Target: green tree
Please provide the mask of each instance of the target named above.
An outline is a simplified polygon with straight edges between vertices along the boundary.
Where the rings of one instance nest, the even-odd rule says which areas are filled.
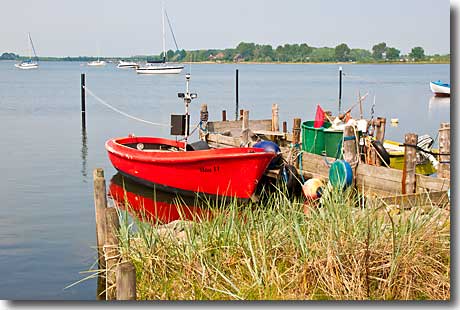
[[[399,50],[395,48],[391,47],[392,48],[387,48],[386,54],[386,58],[390,60],[398,60],[400,57],[400,50]]]
[[[339,61],[348,61],[350,58],[350,48],[344,43],[341,44],[335,47],[335,58]]]
[[[363,49],[351,49],[349,58],[353,61],[364,62],[368,62],[372,61],[372,55],[370,51]]]
[[[377,44],[372,47],[372,55],[374,59],[378,60],[382,60],[383,58],[383,53],[386,52],[387,47],[385,42],[380,42],[382,43]]]
[[[425,58],[424,49],[421,47],[414,47],[413,49],[412,47],[411,54],[410,52],[409,56],[417,61],[421,60]]]
[[[314,48],[310,56],[310,60],[314,62],[327,62],[334,61],[335,59],[335,49],[333,48],[324,47],[320,48]]]
[[[248,43],[243,42],[239,43],[236,49],[236,52],[240,54],[244,59],[252,59],[254,55],[255,48],[255,44],[253,43]]]

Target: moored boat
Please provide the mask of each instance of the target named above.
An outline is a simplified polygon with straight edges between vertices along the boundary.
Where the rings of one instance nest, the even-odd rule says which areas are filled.
[[[183,70],[184,66],[182,65],[166,63],[161,64],[157,64],[147,63],[146,65],[137,68],[136,71],[139,74],[179,74]]]
[[[110,139],[105,143],[109,158],[115,168],[121,173],[140,183],[150,187],[155,187],[170,192],[188,194],[200,192],[212,195],[236,197],[241,198],[250,198],[255,191],[257,184],[271,161],[276,155],[275,153],[267,152],[260,148],[244,148],[246,147],[199,150],[185,150],[186,142],[154,137],[131,137]]]
[[[439,79],[438,81],[432,82],[430,82],[430,87],[431,91],[436,95],[434,96],[445,97],[449,97],[450,95],[450,84],[441,82]]]
[[[16,66],[14,67],[25,70],[34,69],[38,69],[39,65],[38,64],[38,57],[37,57],[35,49],[30,33],[28,33],[29,45],[29,59],[23,61],[14,65]],[[32,51],[34,55],[34,60],[32,57]]]
[[[102,60],[98,60],[100,59],[97,60],[88,62],[87,64],[88,66],[92,66],[96,67],[105,66],[106,64],[106,62]]]
[[[138,68],[139,66],[136,62],[128,61],[119,60],[119,62],[117,66],[117,68]]]

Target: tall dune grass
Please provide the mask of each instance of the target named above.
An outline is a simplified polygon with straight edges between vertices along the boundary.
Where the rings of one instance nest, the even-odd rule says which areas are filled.
[[[137,298],[144,300],[371,300],[450,300],[450,226],[449,213],[436,207],[414,208],[410,210],[399,210],[372,200],[363,200],[351,189],[343,193],[326,191],[322,198],[321,207],[311,208],[305,214],[303,202],[287,197],[282,190],[263,197],[259,203],[241,203],[235,200],[215,202],[205,201],[203,207],[212,210],[210,218],[176,222],[172,229],[161,228],[160,223],[145,223],[121,211],[120,248],[123,258],[132,260],[137,270]]]

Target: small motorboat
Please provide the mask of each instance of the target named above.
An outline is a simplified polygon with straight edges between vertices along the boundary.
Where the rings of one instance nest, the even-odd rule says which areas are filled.
[[[22,62],[14,65],[16,66],[14,67],[18,67],[17,68],[26,70],[31,69],[38,69],[38,64],[37,62],[29,61],[24,61]]]
[[[119,60],[119,62],[117,66],[117,68],[138,68],[139,66],[136,62],[128,61]]]
[[[277,155],[271,152],[266,152],[261,148],[242,147],[200,150],[186,150],[186,142],[161,138],[128,136],[130,137],[110,139],[105,143],[111,163],[120,173],[138,182],[150,187],[155,187],[164,191],[183,194],[193,194],[199,192],[212,195],[234,197],[248,199],[253,195],[260,179],[273,158]]]
[[[434,96],[445,97],[450,97],[450,84],[446,83],[443,83],[439,80],[435,82],[430,82],[430,87],[431,91],[436,95]]]
[[[158,64],[154,63],[148,63],[143,66],[137,67],[135,71],[139,74],[177,74],[181,73],[181,72],[184,67],[183,65],[167,63],[162,63]]]
[[[188,144],[187,141],[189,129],[185,119],[189,119],[188,106],[197,95],[189,92],[189,85],[190,75],[186,74],[186,92],[178,94],[179,98],[183,98],[186,110],[184,117],[185,129],[178,135],[185,135],[185,139],[181,141],[155,137],[136,137],[132,135],[122,138],[116,138],[108,140],[105,146],[112,165],[122,174],[138,182],[148,186],[157,188],[164,191],[189,195],[197,193],[203,193],[211,195],[235,197],[245,199],[251,199],[260,180],[271,161],[278,155],[273,151],[266,151],[262,148],[246,147],[239,147],[212,149],[204,142]]]

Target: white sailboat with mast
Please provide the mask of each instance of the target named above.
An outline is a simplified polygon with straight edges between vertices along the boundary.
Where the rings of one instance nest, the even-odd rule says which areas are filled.
[[[97,60],[91,61],[87,63],[88,66],[92,66],[96,67],[105,66],[106,64],[107,63],[103,60],[101,60],[99,59],[100,51],[98,46],[98,55]]]
[[[158,61],[153,61],[147,62],[146,66],[141,66],[136,69],[137,74],[179,74],[183,70],[184,66],[180,64],[167,63],[166,55],[165,36],[165,15],[166,13],[164,7],[164,2],[162,8],[162,31],[163,55],[162,60]],[[174,38],[174,35],[168,18],[169,27]],[[176,41],[176,49],[178,49]]]
[[[29,59],[16,64],[15,63],[15,67],[22,69],[38,69],[38,58],[36,54],[36,53],[30,33],[28,33],[29,45]],[[32,55],[32,50],[34,55],[35,60],[33,60]]]

